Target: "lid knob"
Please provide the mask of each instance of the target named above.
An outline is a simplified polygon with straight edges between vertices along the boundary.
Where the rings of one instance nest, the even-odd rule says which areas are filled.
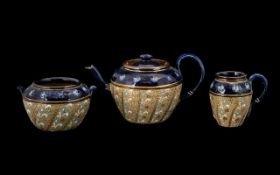
[[[141,57],[140,58],[145,61],[148,61],[152,59],[154,57],[152,55],[148,54],[143,54],[139,56]]]

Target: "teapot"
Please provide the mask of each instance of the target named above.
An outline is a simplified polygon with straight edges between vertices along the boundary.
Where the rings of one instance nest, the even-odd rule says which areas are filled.
[[[197,89],[204,79],[205,73],[204,65],[196,55],[190,54],[183,54],[179,56],[176,62],[176,68],[170,66],[169,62],[164,60],[155,58],[149,54],[144,54],[139,56],[139,58],[131,59],[124,62],[122,66],[115,71],[111,79],[110,83],[106,83],[97,68],[93,65],[87,67],[97,79],[112,95],[120,112],[127,121],[138,124],[153,124],[163,122],[169,118],[181,99],[185,99],[193,94]],[[197,62],[200,68],[200,79],[195,87],[191,91],[181,94],[183,79],[180,66],[182,61],[189,59],[193,60]]]

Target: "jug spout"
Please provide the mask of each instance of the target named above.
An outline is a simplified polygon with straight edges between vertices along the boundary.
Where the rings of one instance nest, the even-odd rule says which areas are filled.
[[[84,68],[87,69],[91,71],[93,75],[101,85],[101,87],[102,85],[104,89],[109,90],[109,84],[105,82],[105,81],[102,76],[98,70],[94,65],[91,65]]]

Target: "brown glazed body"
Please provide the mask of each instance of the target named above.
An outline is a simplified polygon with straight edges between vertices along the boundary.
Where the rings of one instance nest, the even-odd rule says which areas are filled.
[[[81,124],[85,117],[88,111],[90,104],[91,96],[95,86],[88,87],[77,80],[72,78],[62,77],[52,77],[36,81],[23,91],[21,87],[21,90],[23,99],[23,103],[26,111],[32,123],[39,129],[45,131],[64,131],[73,129],[77,127]]]
[[[242,96],[222,96],[211,93],[210,94],[210,98],[213,114],[214,117],[219,125],[225,127],[237,127],[242,125],[249,111],[249,110],[251,103],[252,96],[251,94]]]
[[[150,124],[162,122],[168,119],[179,102],[180,100],[180,96],[182,85],[183,84],[179,84],[168,87],[160,88],[152,88],[148,89],[144,88],[131,88],[118,85],[111,83],[110,86],[110,90],[118,108],[126,120],[133,123],[146,124]]]
[[[26,100],[24,97],[23,100],[24,106],[31,122],[39,129],[45,131],[64,131],[73,129],[77,127],[81,124],[84,119],[89,108],[90,102],[90,97],[74,102],[52,103],[45,103]]]

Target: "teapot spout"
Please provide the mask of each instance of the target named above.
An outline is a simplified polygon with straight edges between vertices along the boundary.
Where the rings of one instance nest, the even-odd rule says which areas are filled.
[[[104,89],[109,90],[109,84],[105,82],[102,76],[98,70],[94,65],[91,65],[84,68],[87,69],[91,71],[93,75],[103,87]]]

